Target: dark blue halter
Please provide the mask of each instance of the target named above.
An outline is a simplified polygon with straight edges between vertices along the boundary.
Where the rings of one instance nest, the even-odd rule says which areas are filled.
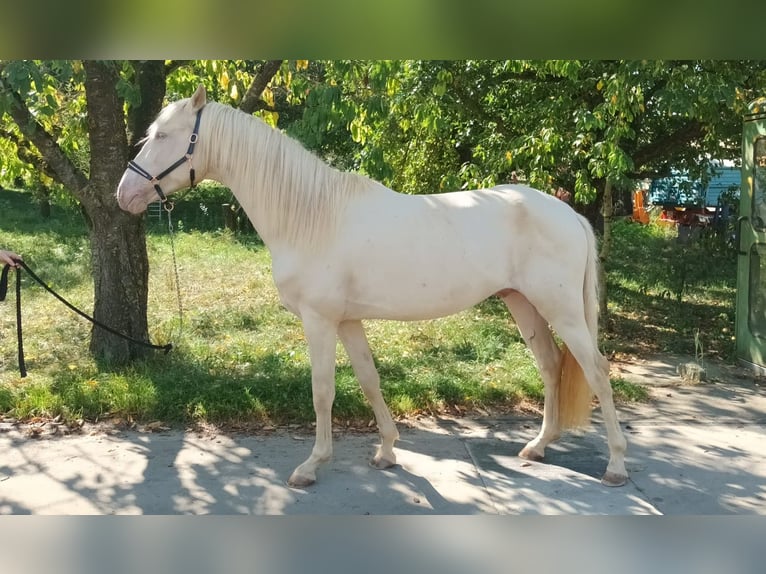
[[[189,161],[190,171],[190,178],[191,188],[195,187],[195,171],[191,162],[195,145],[198,139],[198,134],[202,109],[197,112],[194,128],[189,140],[189,145],[186,154],[171,165],[157,176],[153,176],[134,161],[128,161],[128,169],[138,174],[151,182],[160,198],[161,201],[164,205],[168,200],[159,183],[160,180],[172,172],[185,162]]]

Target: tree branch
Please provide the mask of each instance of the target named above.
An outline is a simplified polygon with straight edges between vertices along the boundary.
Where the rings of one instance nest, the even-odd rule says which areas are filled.
[[[672,132],[661,138],[652,140],[645,145],[636,149],[632,155],[635,167],[639,167],[644,166],[664,157],[668,157],[673,150],[700,138],[704,135],[705,128],[703,124],[697,120],[693,119]]]
[[[0,136],[15,144],[17,157],[23,162],[33,165],[36,169],[52,179],[58,181],[58,176],[50,167],[43,157],[25,140],[17,134],[6,128],[0,129]]]
[[[283,60],[270,60],[263,63],[260,70],[256,75],[241,102],[238,108],[246,113],[251,114],[257,110],[262,109],[267,107],[266,103],[261,99],[261,95],[281,66]]]
[[[164,67],[165,69],[165,76],[169,75],[177,69],[191,62],[191,60],[171,60],[166,63]]]
[[[132,62],[136,77],[136,81],[141,97],[141,103],[137,106],[130,105],[127,114],[128,145],[132,158],[137,152],[136,145],[146,132],[149,126],[161,109],[166,90],[166,81],[168,66],[161,60],[150,60],[138,62]]]
[[[10,87],[4,79],[0,76],[0,89],[10,95],[12,103],[8,112],[11,116],[26,139],[33,143],[57,177],[55,179],[69,189],[79,199],[84,189],[88,184],[88,179],[85,174],[76,167],[57,143],[55,138],[35,119],[24,101],[18,93]]]

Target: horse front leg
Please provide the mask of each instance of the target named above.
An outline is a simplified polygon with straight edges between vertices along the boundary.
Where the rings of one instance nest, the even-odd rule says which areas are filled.
[[[316,482],[316,469],[320,464],[330,460],[332,453],[332,428],[331,411],[335,396],[335,375],[337,323],[326,319],[313,312],[302,312],[301,316],[309,348],[312,376],[312,390],[313,402],[316,418],[316,433],[315,444],[309,458],[295,469],[288,481],[289,485],[295,487],[306,487]]]
[[[365,395],[372,407],[381,437],[381,445],[371,462],[372,466],[378,469],[388,468],[396,464],[396,456],[393,449],[394,443],[399,437],[398,431],[383,397],[380,387],[380,380],[361,321],[354,321],[340,322],[338,333],[348,355],[355,374]]]

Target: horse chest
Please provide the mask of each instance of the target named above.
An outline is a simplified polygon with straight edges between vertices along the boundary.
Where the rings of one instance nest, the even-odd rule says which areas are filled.
[[[342,318],[346,297],[347,287],[339,270],[330,263],[314,262],[296,259],[289,257],[281,258],[277,257],[273,259],[272,274],[282,305],[287,309],[300,317],[302,308],[310,307],[328,317]]]

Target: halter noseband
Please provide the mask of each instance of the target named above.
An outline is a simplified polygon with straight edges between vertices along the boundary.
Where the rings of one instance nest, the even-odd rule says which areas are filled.
[[[189,139],[189,145],[186,154],[171,165],[157,176],[153,176],[133,160],[128,162],[128,169],[148,180],[152,183],[163,204],[167,204],[168,200],[159,183],[160,180],[172,172],[185,162],[189,161],[190,175],[190,187],[194,189],[195,183],[195,171],[191,161],[195,145],[198,139],[198,134],[202,109],[197,111],[196,119],[193,131]],[[172,203],[170,207],[165,209],[172,209]]]

